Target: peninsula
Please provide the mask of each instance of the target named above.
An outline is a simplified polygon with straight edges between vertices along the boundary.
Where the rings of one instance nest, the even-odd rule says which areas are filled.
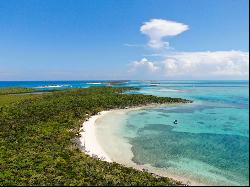
[[[142,106],[150,104],[177,103],[187,103],[192,101],[180,98],[158,97],[150,95],[132,94],[123,93],[135,88],[90,87],[83,89],[69,89],[58,91],[54,91],[42,94],[22,94],[36,92],[37,90],[22,88],[5,88],[0,90],[0,114],[1,152],[0,156],[1,166],[0,185],[181,185],[181,183],[172,179],[164,177],[156,177],[149,173],[126,167],[114,162],[110,163],[99,159],[93,158],[81,151],[78,141],[80,134],[80,128],[83,122],[91,116],[95,115],[104,110],[127,108],[137,106]],[[11,95],[13,91],[16,95]]]

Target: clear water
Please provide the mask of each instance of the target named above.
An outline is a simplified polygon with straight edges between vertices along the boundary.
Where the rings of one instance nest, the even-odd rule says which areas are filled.
[[[100,138],[100,142],[104,147],[105,151],[117,162],[126,163],[121,161],[117,156],[121,157],[122,152],[125,156],[130,148],[133,154],[132,161],[140,165],[150,166],[147,169],[172,176],[181,176],[188,180],[199,184],[220,185],[249,185],[249,114],[249,101],[248,82],[243,81],[159,81],[157,82],[134,82],[130,85],[141,87],[141,90],[131,93],[139,93],[163,96],[179,97],[192,99],[195,103],[166,107],[151,108],[132,111],[116,117],[108,116],[108,119],[103,119],[103,127],[98,130]],[[110,132],[114,120],[119,127]],[[121,141],[127,142],[132,146],[123,146]],[[120,146],[110,143],[113,142],[120,142]],[[178,125],[173,123],[174,119],[178,121]]]
[[[41,90],[61,89],[74,88],[86,88],[92,86],[104,86],[108,85],[104,82],[106,81],[87,80],[89,81],[0,81],[0,88],[7,87],[26,87]]]
[[[196,181],[200,183],[214,185],[249,185],[249,179],[249,94],[248,90],[249,86],[249,81],[126,81],[115,84],[110,84],[105,81],[64,81],[42,82],[33,81],[35,82],[0,82],[0,87],[13,86],[20,86],[31,87],[44,90],[58,88],[84,87],[95,86],[130,86],[142,88],[141,90],[130,92],[131,94],[138,93],[161,96],[178,97],[192,99],[195,103],[168,107],[147,108],[113,116],[109,115],[107,119],[102,119],[103,126],[96,130],[100,135],[100,141],[105,150],[115,161],[120,162],[127,157],[139,165],[149,165],[151,169],[168,173],[173,175],[182,176],[192,181]],[[132,155],[128,156],[126,154],[132,150]],[[130,146],[121,146],[125,142]],[[115,121],[116,128],[111,128]],[[173,123],[174,120],[178,120],[178,124]],[[112,139],[112,134],[117,140]]]
[[[149,164],[154,167],[163,168],[178,175],[186,174],[191,179],[202,183],[211,184],[240,185],[248,184],[248,155],[249,151],[248,142],[249,138],[248,133],[248,114],[241,109],[235,108],[212,108],[211,106],[207,108],[201,108],[199,103],[194,105],[176,107],[148,109],[137,111],[129,112],[123,133],[129,140],[132,145],[132,150],[134,154],[133,161],[141,165],[145,164]],[[178,119],[178,125],[173,124],[174,119]]]

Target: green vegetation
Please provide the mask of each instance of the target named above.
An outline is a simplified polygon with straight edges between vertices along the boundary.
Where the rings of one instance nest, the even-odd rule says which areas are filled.
[[[0,107],[4,105],[5,105],[17,102],[22,100],[27,99],[38,97],[41,96],[38,94],[34,95],[31,93],[42,92],[39,90],[33,89],[31,88],[15,87],[12,87],[8,88],[0,88]],[[56,90],[49,90],[51,91],[45,91],[47,92],[51,92]]]
[[[35,92],[39,92],[39,90],[34,89],[30,88],[16,87],[12,87],[8,88],[4,88],[0,89],[0,95],[15,94],[28,93]]]
[[[15,103],[19,101],[32,98],[39,97],[39,95],[30,95],[26,94],[28,95],[0,95],[0,107],[8,104]]]
[[[81,125],[87,118],[86,114],[93,115],[103,110],[155,103],[189,102],[190,101],[177,98],[167,98],[135,94],[131,95],[125,94],[119,94],[132,88],[91,87],[86,89],[71,89],[60,91],[55,91],[50,94],[34,95],[29,95],[27,98],[23,97],[20,99],[0,105],[0,185],[100,185],[180,185],[180,183],[167,178],[156,178],[149,173],[136,170],[132,168],[128,168],[116,163],[108,163],[88,156],[80,150],[76,140],[79,136],[79,130]],[[4,95],[5,99],[16,96]],[[4,91],[0,91],[0,93],[11,93]]]

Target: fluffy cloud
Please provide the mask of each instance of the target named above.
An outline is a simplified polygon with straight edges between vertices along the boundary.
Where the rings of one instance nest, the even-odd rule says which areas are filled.
[[[169,47],[169,43],[168,42],[164,42],[163,39],[165,37],[171,36],[175,36],[187,30],[188,30],[188,26],[184,24],[172,21],[165,20],[161,19],[152,19],[148,22],[146,22],[141,26],[140,31],[144,34],[148,36],[150,40],[149,41],[148,46],[152,48],[159,49],[165,47]]]
[[[169,43],[164,41],[164,37],[176,36],[189,29],[188,26],[182,23],[160,19],[153,19],[141,25],[140,31],[149,37],[149,41],[148,46],[155,49],[162,49],[155,54],[147,55],[148,58],[153,58],[162,59],[157,61],[157,62],[144,58],[139,61],[130,62],[130,70],[129,72],[147,79],[248,79],[249,73],[249,52],[237,51],[216,51],[212,52],[208,51],[202,52],[175,52],[167,50],[163,50],[170,46]],[[169,55],[163,55],[166,51]]]
[[[154,63],[149,61],[145,58],[144,58],[139,61],[134,61],[131,63],[130,64],[130,68],[129,72],[134,73],[132,72],[137,72],[141,71],[139,72],[149,73],[153,73],[158,72],[156,71],[160,68],[158,67],[157,67],[156,63]]]
[[[180,78],[208,79],[224,78],[231,79],[247,79],[249,74],[249,53],[240,51],[221,51],[211,52],[207,52],[177,52],[167,56],[160,62],[151,62],[146,59],[142,59],[141,61],[137,61],[133,62],[131,70],[132,68],[135,73],[137,71],[148,70],[158,78],[160,74],[164,78],[173,78],[171,79]]]

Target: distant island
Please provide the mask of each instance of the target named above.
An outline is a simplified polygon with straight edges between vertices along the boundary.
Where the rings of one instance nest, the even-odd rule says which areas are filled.
[[[62,90],[57,90],[36,94],[31,94],[39,91],[31,88],[4,88],[0,89],[0,122],[1,144],[0,165],[1,169],[0,182],[0,186],[7,185],[183,185],[182,183],[169,178],[156,176],[149,173],[126,167],[114,162],[110,163],[93,158],[82,152],[79,148],[77,141],[80,135],[79,131],[82,123],[90,117],[104,110],[116,109],[120,109],[151,104],[182,103],[189,103],[193,101],[179,98],[159,97],[150,95],[134,94],[125,94],[125,92],[136,88],[88,87],[90,88],[78,89],[77,88]]]

